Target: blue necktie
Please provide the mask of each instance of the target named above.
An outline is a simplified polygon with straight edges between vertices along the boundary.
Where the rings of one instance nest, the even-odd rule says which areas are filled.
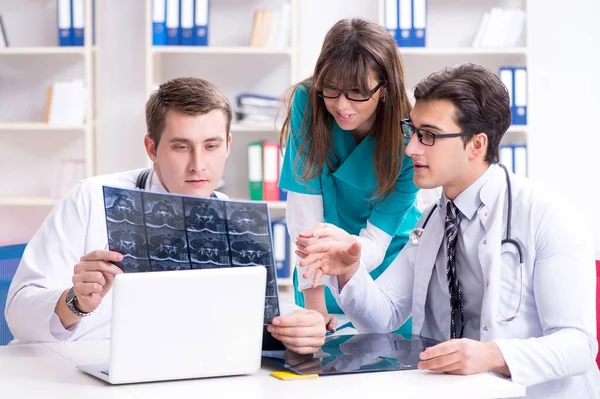
[[[462,338],[464,330],[464,321],[462,295],[456,269],[456,245],[458,238],[459,227],[460,221],[458,217],[458,210],[452,201],[448,201],[447,206],[447,212],[445,222],[445,231],[447,247],[447,275],[449,296],[451,308],[451,321],[450,338]]]

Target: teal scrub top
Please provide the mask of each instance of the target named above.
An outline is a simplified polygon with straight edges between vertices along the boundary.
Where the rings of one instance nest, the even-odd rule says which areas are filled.
[[[320,175],[308,180],[302,180],[306,154],[298,153],[305,133],[300,131],[308,98],[308,88],[301,84],[295,91],[291,106],[291,127],[280,177],[279,186],[290,191],[305,194],[322,195],[324,210],[324,222],[333,224],[353,235],[359,235],[361,229],[366,227],[367,221],[393,237],[382,263],[369,273],[373,279],[379,277],[387,268],[407,242],[409,234],[416,224],[421,214],[416,205],[417,188],[413,181],[413,165],[411,159],[405,155],[402,168],[393,192],[384,202],[378,203],[371,199],[377,187],[376,173],[373,164],[375,141],[371,136],[367,136],[357,145],[350,132],[342,130],[331,116],[332,140],[337,158],[337,168],[332,174],[326,162]],[[331,313],[343,313],[326,286],[325,292],[327,309]],[[293,277],[296,303],[304,308],[304,296],[298,289],[297,269]],[[410,334],[410,323],[407,322],[400,332]],[[329,156],[332,161],[336,159],[330,151]]]

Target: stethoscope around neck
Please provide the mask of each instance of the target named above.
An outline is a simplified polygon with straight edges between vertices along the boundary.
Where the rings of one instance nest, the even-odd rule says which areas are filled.
[[[506,178],[508,203],[506,235],[504,239],[501,241],[501,245],[511,245],[515,247],[518,253],[520,274],[520,287],[519,302],[513,315],[507,318],[500,313],[500,315],[503,321],[508,322],[514,320],[521,306],[524,284],[523,280],[524,266],[524,258],[523,251],[520,244],[515,239],[511,238],[512,210],[512,190],[510,176],[506,167],[502,164],[498,164],[504,171]],[[410,242],[415,245],[419,245],[423,233],[426,226],[437,207],[438,206],[434,206],[429,213],[422,226],[412,230],[409,236]]]

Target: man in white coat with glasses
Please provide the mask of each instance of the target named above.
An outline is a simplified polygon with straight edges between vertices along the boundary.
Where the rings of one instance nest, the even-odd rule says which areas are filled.
[[[527,387],[527,398],[599,398],[599,372],[595,360],[597,353],[595,291],[596,280],[594,253],[589,235],[555,197],[526,179],[512,174],[498,164],[498,148],[511,120],[509,95],[499,78],[487,69],[473,64],[466,64],[432,74],[417,85],[415,92],[416,103],[409,120],[403,121],[403,132],[407,140],[406,152],[414,162],[414,182],[421,188],[443,187],[441,199],[424,212],[406,247],[376,282],[370,278],[360,259],[360,245],[332,225],[323,225],[313,231],[313,238],[297,240],[305,276],[313,276],[315,286],[323,274],[333,277],[325,278],[341,307],[360,332],[392,332],[413,315],[413,333],[445,342],[421,352],[419,368],[456,374],[469,374],[492,371],[502,374]]]

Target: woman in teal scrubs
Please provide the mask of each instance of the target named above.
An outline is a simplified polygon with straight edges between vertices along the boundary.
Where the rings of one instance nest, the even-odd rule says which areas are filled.
[[[282,130],[281,143],[286,149],[279,186],[289,191],[286,217],[291,238],[305,244],[330,239],[356,240],[361,243],[363,264],[375,279],[384,271],[406,243],[410,232],[420,216],[416,203],[417,188],[413,182],[413,166],[411,160],[404,156],[404,143],[399,120],[408,117],[411,109],[404,85],[404,75],[401,60],[394,40],[384,27],[361,19],[350,19],[337,22],[327,34],[312,77],[298,84],[292,92],[291,104]],[[311,289],[312,279],[303,277],[296,267],[294,274],[295,298],[298,305],[323,312],[330,329],[335,328],[335,320],[330,313],[343,313],[329,292],[322,285]],[[331,233],[313,239],[312,232],[314,228]],[[410,325],[405,325],[400,332],[410,333]],[[322,229],[332,225],[338,228]],[[299,244],[300,256],[303,245]]]

